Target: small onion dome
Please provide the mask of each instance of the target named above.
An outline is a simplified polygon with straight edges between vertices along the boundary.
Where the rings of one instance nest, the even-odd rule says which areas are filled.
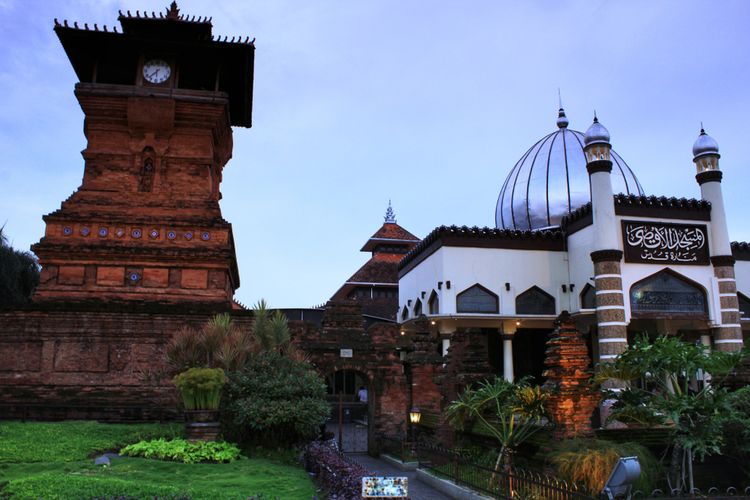
[[[585,133],[584,138],[584,143],[585,147],[595,144],[610,144],[610,135],[607,129],[601,124],[599,122],[596,116],[595,116],[592,124]]]
[[[566,116],[564,109],[561,107],[558,114],[558,118],[556,122],[558,128],[567,128],[569,122]]]
[[[694,157],[694,161],[701,157],[708,155],[719,155],[719,150],[718,143],[710,136],[706,134],[704,129],[702,127],[700,133],[694,144],[692,149]]]

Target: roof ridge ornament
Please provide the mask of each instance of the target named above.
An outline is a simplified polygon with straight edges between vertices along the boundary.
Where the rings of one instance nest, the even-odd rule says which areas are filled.
[[[180,10],[177,6],[177,2],[173,0],[168,9],[167,10],[167,14],[166,18],[169,19],[179,19],[179,14]]]
[[[384,217],[385,223],[390,223],[395,224],[396,222],[395,214],[393,208],[392,209],[391,199],[389,199],[389,201],[387,209]]]

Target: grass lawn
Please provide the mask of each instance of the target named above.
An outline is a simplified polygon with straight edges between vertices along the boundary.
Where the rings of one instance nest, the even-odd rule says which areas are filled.
[[[131,498],[166,498],[219,499],[243,498],[260,494],[264,498],[273,498],[310,500],[316,493],[315,487],[303,469],[289,462],[271,458],[243,458],[230,464],[186,464],[135,458],[114,459],[109,467],[95,466],[91,457],[100,451],[113,450],[145,438],[179,436],[180,425],[114,425],[89,422],[34,423],[0,422],[0,498],[25,499],[59,499],[127,496]]]

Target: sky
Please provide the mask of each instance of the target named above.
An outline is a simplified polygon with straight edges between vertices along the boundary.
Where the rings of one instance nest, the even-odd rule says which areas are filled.
[[[541,137],[555,130],[559,87],[572,130],[586,131],[594,112],[610,131],[614,149],[628,162],[647,194],[699,198],[691,149],[702,122],[721,147],[724,194],[731,240],[750,241],[748,132],[750,117],[750,1],[616,1],[275,0],[178,1],[182,14],[213,16],[214,34],[256,37],[253,128],[235,128],[233,158],[224,169],[222,213],[233,226],[241,279],[236,299],[249,305],[264,297],[274,307],[308,307],[325,302],[370,256],[358,250],[381,225],[390,198],[399,224],[421,238],[442,224],[494,226],[495,203],[503,181],[521,155]],[[44,235],[43,218],[79,187],[83,172],[83,115],[72,93],[76,78],[53,30],[53,19],[115,25],[118,10],[163,10],[169,0],[0,0],[0,170],[0,221],[15,248],[27,249]]]

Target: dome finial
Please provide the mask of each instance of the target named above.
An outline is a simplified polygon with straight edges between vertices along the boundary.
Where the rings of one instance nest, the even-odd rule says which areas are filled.
[[[387,223],[391,223],[395,224],[396,222],[395,214],[392,208],[391,202],[391,198],[389,201],[388,205],[384,219],[386,224]]]
[[[559,108],[558,117],[556,123],[559,129],[563,129],[568,127],[569,121],[567,118],[564,110],[562,104],[560,90],[558,87],[558,92]]]

